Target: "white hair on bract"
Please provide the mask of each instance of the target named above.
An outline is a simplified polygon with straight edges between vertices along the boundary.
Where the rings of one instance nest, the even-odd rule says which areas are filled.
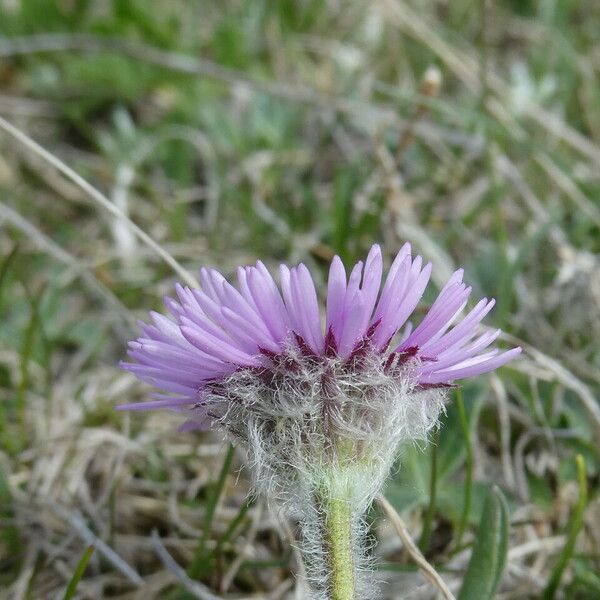
[[[207,398],[208,405],[223,409],[217,420],[231,441],[245,448],[256,492],[263,494],[289,517],[298,521],[301,533],[300,548],[306,567],[313,600],[327,600],[331,577],[326,534],[327,506],[332,502],[346,502],[351,535],[351,547],[357,597],[366,600],[376,597],[376,585],[370,575],[372,567],[366,542],[365,514],[384,482],[402,444],[426,440],[429,432],[438,424],[446,396],[446,388],[420,386],[416,376],[417,358],[408,357],[394,365],[386,364],[379,353],[366,350],[351,369],[346,362],[335,358],[324,361],[307,358],[290,345],[284,357],[268,370],[242,369],[214,387]]]

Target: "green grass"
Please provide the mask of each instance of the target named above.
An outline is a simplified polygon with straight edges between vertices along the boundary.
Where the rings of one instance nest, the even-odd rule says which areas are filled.
[[[449,269],[462,264],[477,296],[495,296],[499,303],[486,321],[524,344],[526,352],[518,367],[503,367],[493,385],[486,377],[467,383],[449,407],[435,448],[404,448],[386,493],[435,567],[460,590],[490,488],[496,483],[508,501],[508,561],[522,574],[500,582],[501,592],[581,599],[598,597],[600,531],[597,527],[600,425],[593,416],[600,388],[600,178],[600,65],[597,40],[600,12],[596,3],[569,0],[485,3],[460,0],[451,3],[397,2],[202,2],[18,0],[4,4],[0,21],[0,115],[27,133],[115,202],[139,227],[193,274],[206,263],[232,276],[235,266],[262,258],[268,263],[305,261],[316,274],[322,293],[329,259],[338,252],[348,263],[362,256],[374,241],[382,242],[387,261],[406,239],[434,265],[434,283],[440,286]],[[76,571],[92,539],[102,541],[146,581],[145,598],[190,598],[190,592],[164,565],[148,540],[156,528],[176,563],[221,597],[271,593],[295,568],[289,532],[270,518],[262,500],[247,502],[248,475],[212,434],[177,433],[178,415],[118,415],[110,407],[147,396],[150,391],[117,369],[135,318],[157,308],[179,278],[156,254],[81,190],[4,133],[0,132],[0,580],[9,596],[19,589],[32,598],[63,593],[70,581],[79,581],[74,597],[122,597],[137,586],[98,546],[85,571]],[[408,556],[383,543],[392,588],[421,582]],[[429,66],[437,66],[443,79],[438,95],[422,95],[421,79]],[[55,504],[82,515],[86,533],[52,511]],[[383,520],[373,515],[372,535],[384,542]],[[400,152],[397,145],[409,127],[415,139]]]

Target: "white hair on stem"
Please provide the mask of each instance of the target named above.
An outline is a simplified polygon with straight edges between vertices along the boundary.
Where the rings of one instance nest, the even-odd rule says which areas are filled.
[[[420,387],[416,376],[417,358],[405,357],[394,365],[385,357],[367,350],[353,366],[337,358],[310,359],[291,346],[267,369],[242,369],[209,388],[207,402],[230,439],[246,449],[256,491],[264,494],[299,524],[301,532],[300,547],[306,565],[312,600],[327,600],[344,596],[331,594],[335,583],[337,560],[351,563],[351,582],[357,598],[368,600],[376,596],[366,538],[365,513],[385,481],[400,445],[426,439],[429,432],[438,424],[445,400],[445,389]]]

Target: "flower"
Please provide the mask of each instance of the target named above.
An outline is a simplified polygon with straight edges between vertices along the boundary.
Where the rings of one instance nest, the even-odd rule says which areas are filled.
[[[159,395],[155,401],[132,404],[119,407],[135,410],[207,406],[203,401],[206,390],[235,373],[245,370],[266,370],[293,348],[303,356],[311,359],[352,361],[367,346],[390,364],[410,356],[416,364],[414,375],[419,385],[450,385],[457,380],[491,371],[511,361],[522,349],[516,348],[500,353],[495,349],[484,352],[500,334],[500,330],[478,334],[478,325],[494,305],[494,300],[483,299],[460,321],[459,316],[467,304],[472,289],[462,282],[463,270],[459,269],[450,278],[419,325],[413,330],[409,319],[422,297],[431,273],[431,262],[423,267],[421,257],[412,258],[408,242],[398,253],[390,268],[380,294],[383,269],[381,250],[377,244],[372,247],[364,264],[358,261],[347,278],[342,261],[335,255],[329,271],[325,333],[321,326],[320,311],[314,284],[307,267],[302,264],[294,268],[280,267],[281,291],[263,263],[258,261],[254,267],[241,267],[237,269],[238,290],[216,270],[203,268],[200,273],[202,290],[176,285],[177,300],[167,297],[164,302],[173,319],[152,311],[152,324],[141,324],[143,335],[129,343],[129,354],[137,363],[121,363],[122,367],[146,382],[167,392],[169,396]],[[400,341],[392,343],[400,330]]]
[[[364,514],[385,480],[401,443],[425,438],[439,422],[447,390],[457,380],[493,370],[519,355],[520,347],[503,352],[489,348],[501,331],[479,332],[479,324],[495,303],[483,298],[461,319],[472,289],[462,282],[463,270],[455,271],[416,329],[409,322],[427,286],[432,266],[413,256],[407,243],[393,261],[382,288],[383,263],[380,247],[373,246],[364,263],[356,263],[348,278],[339,256],[334,258],[329,271],[325,328],[321,327],[320,307],[312,277],[304,264],[291,268],[281,265],[279,288],[263,263],[237,269],[238,289],[215,270],[201,269],[201,290],[176,286],[177,299],[164,299],[172,318],[151,312],[152,324],[141,324],[142,336],[129,344],[129,354],[135,361],[121,366],[162,391],[153,401],[124,405],[126,409],[170,408],[191,415],[183,429],[215,424],[246,451],[257,491],[264,492],[291,516],[298,518],[302,535],[301,545],[313,599],[373,598],[375,592],[368,574]]]

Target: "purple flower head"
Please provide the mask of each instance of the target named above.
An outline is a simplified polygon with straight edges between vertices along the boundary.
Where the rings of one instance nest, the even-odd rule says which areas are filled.
[[[472,290],[462,282],[463,270],[455,272],[414,330],[409,320],[420,301],[430,277],[431,265],[412,257],[408,243],[397,254],[382,285],[383,268],[380,247],[373,246],[364,263],[358,262],[348,276],[339,257],[334,257],[329,274],[324,328],[314,283],[306,266],[280,267],[279,287],[262,263],[237,269],[237,289],[215,270],[201,269],[201,290],[176,286],[177,299],[164,299],[172,318],[152,312],[152,324],[142,324],[142,336],[129,344],[129,354],[136,362],[122,364],[123,368],[164,392],[152,401],[122,406],[128,409],[168,408],[189,414],[184,430],[213,423],[245,449],[257,491],[264,492],[301,523],[302,547],[313,598],[331,598],[331,564],[323,534],[323,515],[341,504],[352,545],[356,596],[367,600],[375,595],[367,565],[365,512],[382,485],[402,443],[427,437],[428,432],[439,423],[448,387],[457,380],[493,370],[515,357],[521,348],[501,352],[489,348],[501,331],[479,332],[479,324],[493,306],[493,301],[481,300],[468,314],[461,316]]]
[[[220,412],[211,413],[210,400],[214,401],[219,385],[243,370],[264,378],[288,362],[290,370],[306,368],[304,363],[332,361],[365,376],[365,362],[360,356],[380,357],[388,372],[410,361],[415,390],[425,386],[446,386],[460,379],[485,373],[504,365],[521,352],[520,347],[501,352],[490,347],[501,331],[480,333],[478,325],[494,305],[494,300],[482,299],[461,319],[472,289],[462,282],[463,269],[457,270],[442,289],[426,315],[414,330],[409,320],[423,295],[431,273],[431,264],[424,265],[420,255],[413,259],[408,242],[397,254],[382,285],[383,266],[379,245],[372,246],[364,264],[358,261],[348,277],[339,256],[334,257],[329,271],[325,328],[321,322],[320,310],[314,283],[306,266],[280,267],[279,287],[261,261],[253,267],[240,267],[237,271],[238,287],[233,287],[217,270],[202,268],[200,290],[176,285],[177,299],[164,298],[172,319],[152,311],[152,324],[141,324],[142,336],[129,343],[129,355],[136,363],[122,363],[122,367],[167,394],[155,394],[156,400],[119,407],[139,410],[160,408],[191,409],[199,421],[207,415],[218,416]]]

